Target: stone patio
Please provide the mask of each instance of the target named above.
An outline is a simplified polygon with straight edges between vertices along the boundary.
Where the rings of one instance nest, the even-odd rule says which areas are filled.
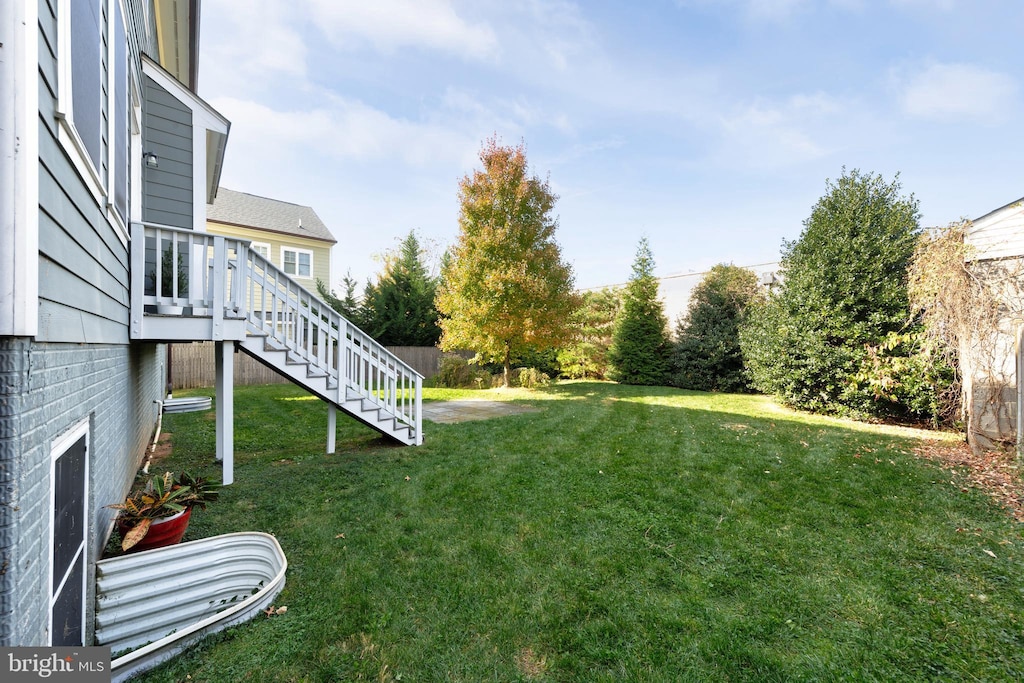
[[[435,423],[454,424],[468,421],[483,420],[537,411],[531,406],[507,402],[471,399],[467,400],[441,401],[423,404],[423,417]]]

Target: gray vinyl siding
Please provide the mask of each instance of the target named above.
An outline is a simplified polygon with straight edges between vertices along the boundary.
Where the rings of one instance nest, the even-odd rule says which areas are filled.
[[[189,229],[193,229],[193,163],[192,112],[147,75],[144,79],[143,144],[145,152],[152,152],[158,157],[158,168],[143,167],[143,221]]]
[[[60,139],[56,113],[58,32],[55,2],[38,0],[39,94],[39,212],[38,216],[39,270],[39,332],[35,338],[0,337],[0,646],[44,645],[47,641],[50,562],[50,451],[54,440],[84,419],[90,424],[87,550],[89,563],[86,643],[91,642],[94,595],[93,561],[100,556],[115,512],[105,507],[124,498],[154,430],[164,389],[166,346],[128,342],[128,250],[117,227],[108,222],[103,208],[79,175]],[[134,33],[140,25],[141,3],[128,1],[127,31]],[[135,47],[130,47],[131,70],[139,76],[140,62]],[[9,101],[10,92],[0,92],[0,101]],[[132,45],[151,38],[139,36]]]
[[[44,0],[40,2],[39,175],[39,326],[37,341],[123,344],[128,342],[128,250],[106,218],[103,210],[67,157],[67,153],[58,140],[56,109],[56,16],[49,3]]]

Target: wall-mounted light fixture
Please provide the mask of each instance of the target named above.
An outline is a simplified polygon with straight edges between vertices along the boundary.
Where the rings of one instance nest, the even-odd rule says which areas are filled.
[[[144,152],[143,156],[146,166],[153,168],[158,168],[159,162],[157,156],[152,152]]]

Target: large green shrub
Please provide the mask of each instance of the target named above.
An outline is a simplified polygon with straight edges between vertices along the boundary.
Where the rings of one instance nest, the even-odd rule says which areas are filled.
[[[824,412],[880,412],[873,392],[865,385],[852,385],[852,377],[861,370],[869,346],[879,346],[890,332],[904,331],[908,319],[907,268],[914,250],[919,229],[918,201],[912,196],[901,197],[898,177],[888,184],[878,175],[845,172],[835,183],[827,182],[827,192],[814,207],[798,240],[784,244],[782,261],[783,285],[764,305],[753,308],[740,333],[741,346],[755,389],[774,394],[795,407]]]
[[[677,323],[673,355],[673,384],[686,389],[733,392],[749,390],[749,381],[746,375],[739,340],[739,327],[748,307],[758,294],[757,276],[750,270],[732,265],[720,264],[713,267],[692,291],[688,311]]]
[[[470,364],[468,360],[456,354],[446,354],[441,357],[438,374],[433,378],[433,386],[448,388],[473,388],[490,387],[491,381],[490,373],[484,369]]]

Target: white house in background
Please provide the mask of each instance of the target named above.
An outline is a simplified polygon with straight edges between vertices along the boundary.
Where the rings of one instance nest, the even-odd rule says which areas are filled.
[[[1000,445],[1016,444],[1019,449],[1022,442],[1022,392],[1022,351],[1024,347],[1024,301],[1020,296],[1024,286],[1020,279],[1024,277],[1024,197],[973,220],[965,235],[965,242],[974,248],[973,257],[983,272],[985,264],[998,267],[1001,273],[1014,275],[1013,281],[1000,286],[1004,292],[1005,314],[1001,320],[996,340],[983,344],[970,344],[961,349],[964,389],[968,411],[968,440],[975,449],[985,449]],[[989,353],[980,353],[978,348],[987,349]]]

